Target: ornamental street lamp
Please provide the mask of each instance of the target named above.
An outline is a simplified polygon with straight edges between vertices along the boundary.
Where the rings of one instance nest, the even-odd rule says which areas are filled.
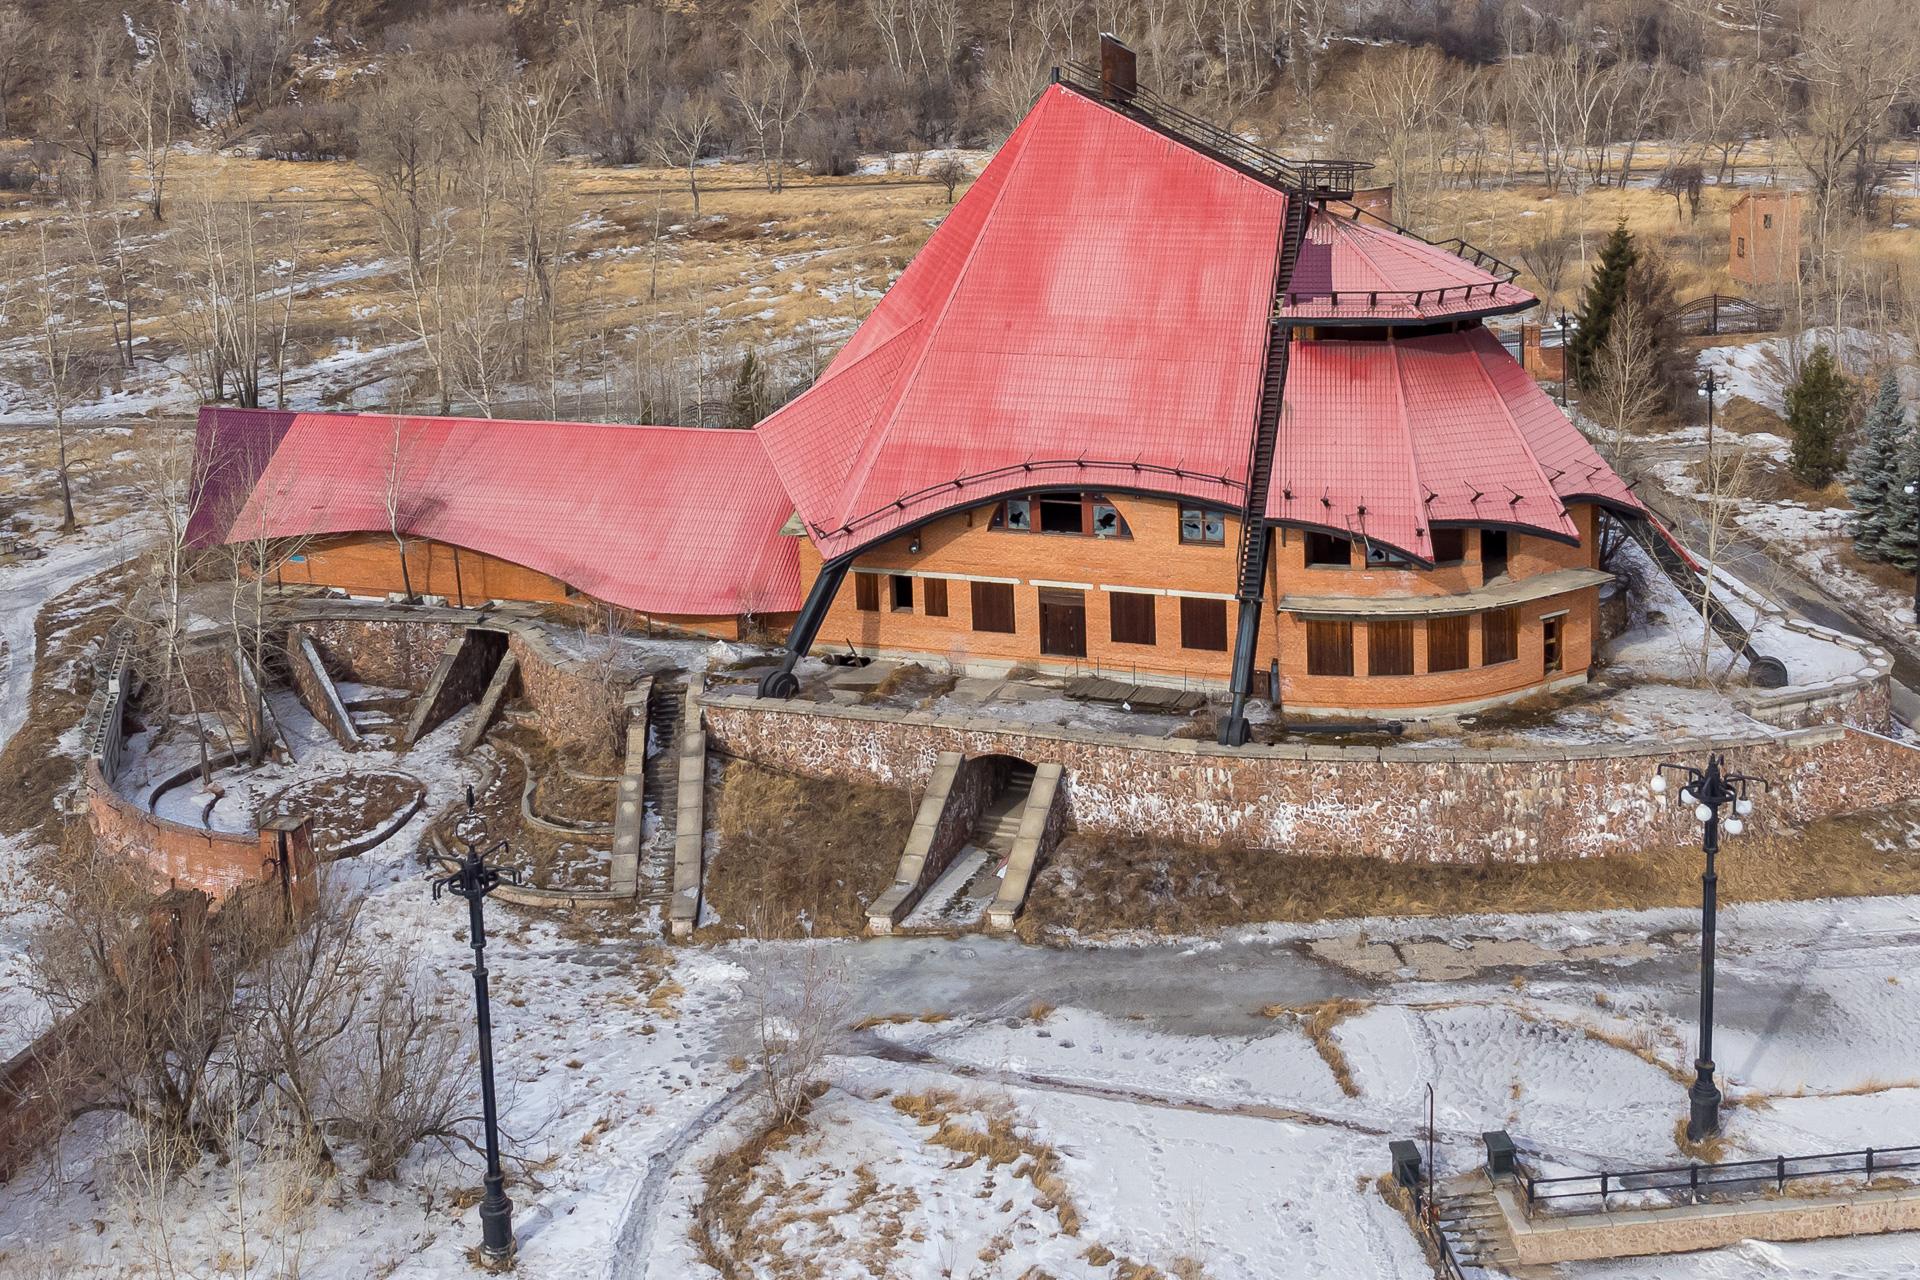
[[[1661,762],[1650,786],[1657,797],[1667,791],[1666,771],[1685,775],[1678,799],[1703,825],[1702,850],[1706,859],[1702,876],[1702,909],[1698,1046],[1695,1080],[1689,1091],[1688,1139],[1696,1142],[1719,1131],[1719,1112],[1722,1096],[1714,1081],[1715,1067],[1712,1048],[1715,939],[1717,924],[1717,882],[1716,859],[1722,827],[1721,810],[1731,804],[1735,813],[1723,822],[1727,835],[1740,835],[1754,806],[1748,789],[1767,785],[1761,778],[1724,773],[1720,754],[1712,753],[1705,768]]]
[[[486,826],[475,810],[474,790],[467,788],[467,815],[455,833],[466,847],[455,871],[432,880],[432,896],[437,902],[443,890],[465,898],[469,909],[469,936],[474,955],[474,979],[483,1111],[485,1160],[484,1194],[479,1206],[482,1233],[481,1258],[494,1267],[509,1261],[515,1249],[511,1221],[512,1203],[504,1191],[504,1179],[500,1163],[492,1051],[488,972],[485,965],[484,899],[502,882],[520,884],[517,874],[487,865],[487,855],[505,852],[509,845],[505,838],[482,850]]]
[[[1559,314],[1560,345],[1562,369],[1560,393],[1560,402],[1563,409],[1569,404],[1569,387],[1570,359],[1569,338],[1570,316],[1563,309]]]
[[[1708,369],[1697,393],[1706,399],[1708,414],[1706,445],[1710,468],[1714,441],[1716,392],[1725,386],[1714,370]]]

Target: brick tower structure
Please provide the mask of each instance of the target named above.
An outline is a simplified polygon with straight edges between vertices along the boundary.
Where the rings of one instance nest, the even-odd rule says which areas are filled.
[[[1751,192],[1737,200],[1730,217],[1728,270],[1735,281],[1746,285],[1765,286],[1790,283],[1799,273],[1801,213],[1805,193],[1796,190],[1770,189]]]

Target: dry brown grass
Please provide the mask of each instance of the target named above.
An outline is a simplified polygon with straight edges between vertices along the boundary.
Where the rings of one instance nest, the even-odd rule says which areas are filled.
[[[1727,1140],[1720,1134],[1709,1135],[1698,1142],[1691,1141],[1687,1133],[1687,1117],[1681,1117],[1675,1120],[1674,1138],[1676,1147],[1692,1161],[1705,1164],[1719,1163],[1725,1159],[1729,1148]]]
[[[1699,898],[1700,853],[1686,845],[1629,856],[1533,863],[1411,864],[1371,859],[1313,857],[1243,849],[1171,847],[1146,841],[1082,833],[1067,837],[1037,876],[1018,928],[1027,941],[1044,941],[1071,931],[1088,937],[1135,929],[1182,935],[1262,921],[1306,921],[1383,915],[1417,917],[1489,911],[1531,912],[1688,906]],[[1920,806],[1909,804],[1818,822],[1798,831],[1742,836],[1720,853],[1720,895],[1725,903],[1920,893],[1920,857],[1908,848],[1904,821],[1920,819]]]
[[[927,1140],[961,1154],[960,1168],[984,1159],[990,1167],[1009,1166],[1014,1177],[1028,1179],[1038,1195],[1037,1207],[1053,1212],[1064,1235],[1078,1236],[1081,1217],[1062,1176],[1060,1159],[1054,1148],[1021,1131],[1020,1119],[1011,1104],[1003,1099],[963,1099],[954,1091],[934,1089],[917,1093],[897,1095],[890,1102],[895,1109],[936,1131]],[[970,1116],[963,1118],[959,1113],[981,1113],[986,1128],[976,1127]]]
[[[1352,1075],[1350,1064],[1333,1034],[1341,1020],[1368,1007],[1366,1002],[1346,997],[1337,997],[1300,1005],[1271,1004],[1260,1010],[1263,1016],[1270,1018],[1290,1017],[1297,1022],[1327,1066],[1344,1094],[1349,1097],[1359,1097],[1360,1091]]]
[[[951,1015],[938,1011],[925,1011],[918,1014],[899,1012],[881,1015],[870,1015],[853,1024],[850,1029],[856,1031],[868,1030],[883,1025],[903,1025],[911,1023],[938,1024],[947,1021]]]
[[[706,897],[725,922],[717,930],[731,935],[757,917],[772,936],[853,936],[863,931],[866,906],[890,884],[914,814],[907,791],[848,782],[805,779],[738,761],[728,761],[724,767],[714,810],[720,848],[706,870]]]

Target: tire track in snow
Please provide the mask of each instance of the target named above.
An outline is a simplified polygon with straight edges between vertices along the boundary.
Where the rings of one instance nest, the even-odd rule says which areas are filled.
[[[683,1127],[665,1148],[649,1156],[647,1172],[631,1196],[613,1240],[608,1265],[603,1274],[606,1280],[642,1280],[646,1275],[655,1228],[666,1199],[667,1187],[689,1150],[716,1128],[757,1085],[756,1078],[749,1075]]]

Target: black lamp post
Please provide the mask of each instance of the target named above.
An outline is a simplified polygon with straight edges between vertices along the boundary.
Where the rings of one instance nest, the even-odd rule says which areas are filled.
[[[1717,391],[1724,385],[1713,369],[1708,369],[1698,391],[1707,400],[1708,416],[1706,446],[1710,469],[1712,464],[1715,427],[1715,409]]]
[[[1715,1070],[1712,1045],[1715,944],[1717,924],[1717,882],[1716,859],[1722,827],[1721,810],[1731,804],[1735,814],[1724,821],[1727,835],[1740,835],[1754,804],[1748,794],[1750,786],[1765,786],[1764,779],[1723,772],[1721,755],[1712,753],[1705,769],[1662,762],[1651,784],[1656,795],[1667,790],[1666,770],[1686,777],[1678,798],[1703,825],[1702,850],[1706,858],[1702,878],[1702,908],[1698,1050],[1695,1080],[1689,1091],[1688,1139],[1696,1142],[1719,1131],[1719,1110],[1723,1096],[1714,1081]]]
[[[486,864],[487,855],[506,851],[509,843],[503,839],[486,849],[479,848],[486,835],[484,823],[476,814],[473,788],[467,788],[467,817],[457,833],[467,850],[458,860],[457,870],[432,880],[433,899],[438,900],[443,890],[467,899],[470,942],[475,958],[473,969],[483,1109],[485,1159],[484,1192],[479,1208],[482,1232],[481,1258],[490,1265],[504,1264],[513,1255],[512,1203],[504,1191],[504,1179],[500,1163],[492,1051],[488,973],[485,963],[484,899],[503,881],[519,884],[517,876]]]
[[[1563,309],[1559,314],[1560,344],[1562,363],[1562,373],[1560,393],[1560,403],[1564,409],[1569,401],[1570,352],[1569,339],[1570,317]]]

